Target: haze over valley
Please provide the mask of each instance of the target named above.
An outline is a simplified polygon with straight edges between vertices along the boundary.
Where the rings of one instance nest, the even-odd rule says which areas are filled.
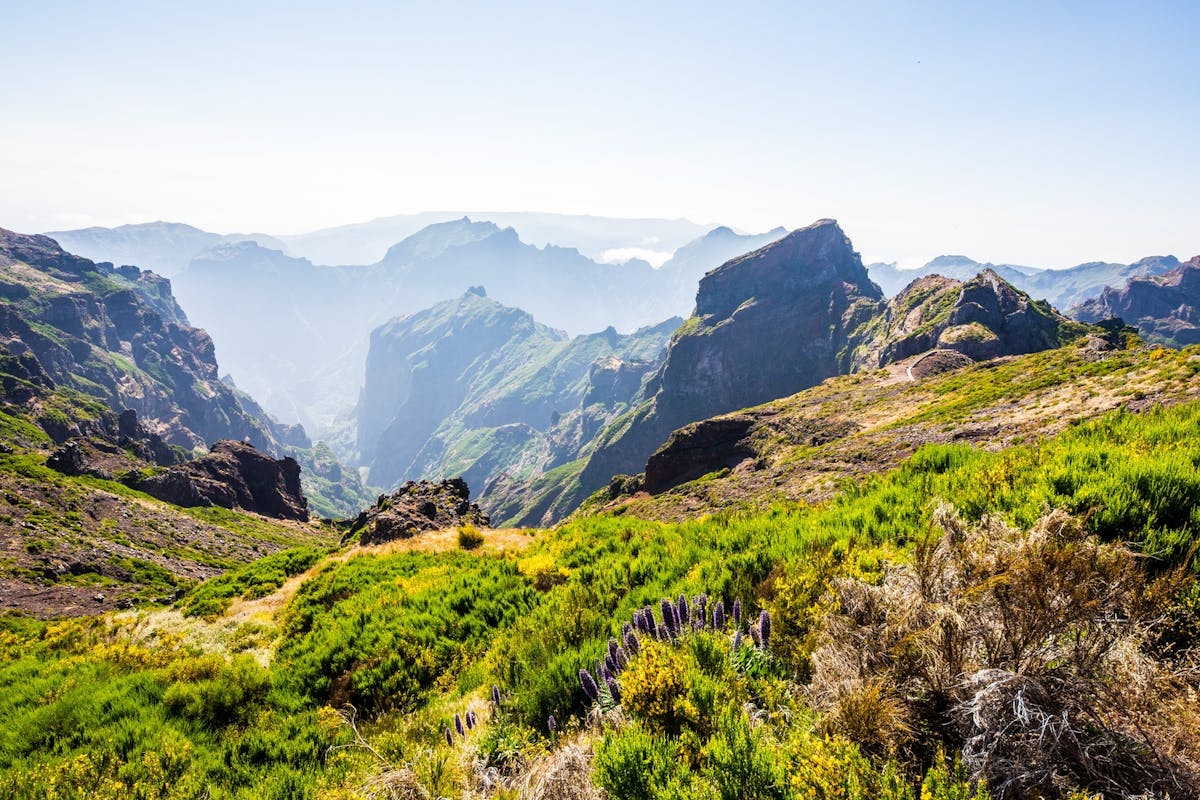
[[[1195,48],[1200,12],[1190,4],[747,3],[743,4],[147,4],[25,4],[6,9],[0,191],[0,797],[173,800],[1200,800],[1200,259]]]

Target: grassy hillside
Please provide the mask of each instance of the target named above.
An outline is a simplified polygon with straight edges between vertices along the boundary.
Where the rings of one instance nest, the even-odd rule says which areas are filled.
[[[598,786],[615,798],[968,798],[973,777],[991,778],[993,797],[1083,796],[1082,790],[1194,797],[1200,750],[1192,663],[1200,605],[1191,560],[1200,526],[1200,401],[1113,412],[1044,437],[988,451],[966,442],[924,445],[890,471],[850,480],[818,502],[791,502],[673,522],[604,514],[578,518],[546,532],[486,531],[481,548],[452,531],[322,557],[303,551],[264,560],[194,589],[176,607],[57,622],[5,619],[0,670],[0,795],[16,797],[595,797]],[[665,601],[683,594],[689,614],[742,605],[739,626],[679,625],[676,635],[624,637],[623,624],[648,605],[663,626]],[[1054,725],[1059,745],[1032,748],[1030,718]],[[620,644],[618,673],[607,683],[597,665]],[[1025,700],[1026,723],[1004,716],[1012,690]],[[981,743],[1018,766],[1007,771],[979,756]]]
[[[647,496],[638,481],[622,481],[590,498],[581,514],[603,509],[657,519],[683,519],[721,509],[761,508],[779,497],[811,504],[833,496],[848,478],[860,479],[893,468],[923,445],[965,443],[991,450],[1029,442],[1064,431],[1072,425],[1116,408],[1142,409],[1200,398],[1200,347],[1176,351],[1142,345],[1135,339],[1115,348],[1093,336],[1055,350],[987,362],[938,374],[925,374],[934,356],[919,356],[883,369],[835,378],[793,396],[686,427],[675,433],[660,453],[679,449],[702,477]],[[705,426],[738,420],[746,431],[733,447],[703,447]]]

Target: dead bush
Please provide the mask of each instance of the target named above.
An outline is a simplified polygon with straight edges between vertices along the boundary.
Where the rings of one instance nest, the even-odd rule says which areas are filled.
[[[1183,571],[1152,579],[1134,552],[1087,536],[1078,521],[1059,511],[1046,516],[1029,532],[1020,532],[991,517],[969,528],[946,506],[935,515],[943,534],[916,548],[911,563],[892,569],[879,587],[854,580],[837,580],[832,588],[835,611],[827,616],[813,662],[812,699],[826,714],[826,725],[871,750],[907,750],[914,759],[927,759],[942,742],[958,748],[974,778],[986,780],[994,797],[1061,796],[1078,787],[1119,797],[1149,793],[1181,800],[1200,797],[1199,716],[1188,678],[1169,662],[1152,657],[1149,646],[1170,598],[1179,594]]]

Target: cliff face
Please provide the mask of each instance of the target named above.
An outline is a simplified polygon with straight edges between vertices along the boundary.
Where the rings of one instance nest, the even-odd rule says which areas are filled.
[[[1122,289],[1106,287],[1100,296],[1087,301],[1073,309],[1074,317],[1085,322],[1094,322],[1108,318],[1119,318],[1135,326],[1145,338],[1177,347],[1200,343],[1200,255],[1157,277],[1132,277]]]
[[[134,410],[144,425],[169,443],[191,449],[222,438],[246,439],[265,450],[277,447],[269,421],[248,412],[219,378],[212,340],[204,331],[190,327],[171,294],[169,281],[129,266],[117,269],[66,253],[47,237],[22,235],[0,230],[0,344],[15,357],[35,360],[52,384],[99,398],[114,411]]]
[[[658,405],[661,413],[672,420],[697,419],[766,401],[810,386],[845,369],[844,351],[848,335],[877,309],[883,295],[871,281],[849,240],[834,220],[822,220],[763,248],[723,264],[700,280],[694,316],[674,338],[662,371]]]

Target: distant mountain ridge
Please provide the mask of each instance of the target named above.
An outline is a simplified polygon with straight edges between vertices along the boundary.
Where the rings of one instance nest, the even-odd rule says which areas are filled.
[[[1130,278],[1123,288],[1106,287],[1100,295],[1073,308],[1074,317],[1086,322],[1096,322],[1108,318],[1119,318],[1136,327],[1143,336],[1149,340],[1179,347],[1200,343],[1200,255],[1170,271],[1154,276],[1138,276]]]
[[[934,274],[961,280],[968,280],[983,269],[991,269],[1012,285],[1038,299],[1044,299],[1056,308],[1065,310],[1100,293],[1105,286],[1122,286],[1129,277],[1161,274],[1177,267],[1180,262],[1173,256],[1149,256],[1129,264],[1091,262],[1064,269],[1044,269],[1017,265],[982,263],[960,255],[943,255],[916,269],[899,269],[893,264],[876,263],[867,267],[871,276],[881,287],[886,295],[893,296],[914,280]]]
[[[478,286],[458,298],[389,322],[372,332],[364,386],[357,411],[359,459],[370,468],[370,483],[388,488],[404,480],[461,476],[480,494],[480,503],[489,510],[511,482],[537,477],[579,456],[597,429],[630,406],[657,365],[670,334],[681,322],[678,318],[623,336],[612,329],[573,338],[542,324],[525,311],[500,304]]]
[[[485,285],[494,300],[529,312],[542,323],[577,335],[611,327],[628,332],[689,311],[697,278],[729,257],[778,237],[779,231],[748,237],[721,228],[692,243],[657,270],[640,261],[602,265],[569,248],[527,245],[514,229],[464,218],[430,225],[390,247],[380,262],[364,267],[325,267],[247,242],[223,243],[200,254],[174,283],[195,321],[211,331],[227,370],[272,413],[281,418],[298,420],[319,434],[332,428],[338,415],[355,404],[357,387],[362,386],[369,331],[387,320],[459,296],[471,286]],[[242,342],[255,342],[255,348],[237,347]]]
[[[251,241],[268,248],[283,250],[287,248],[282,241],[266,234],[216,234],[185,224],[159,221],[147,223],[124,225],[113,228],[93,227],[74,230],[53,231],[44,234],[54,239],[66,250],[98,262],[108,261],[118,265],[129,264],[152,270],[165,277],[173,277],[183,271],[195,256],[206,249],[228,242]]]
[[[389,247],[429,226],[466,217],[493,222],[500,227],[512,227],[520,233],[523,241],[539,247],[551,245],[576,249],[594,261],[606,260],[606,252],[625,250],[647,250],[667,254],[702,235],[714,226],[694,223],[685,219],[622,218],[531,212],[477,211],[435,211],[384,217],[361,223],[327,228],[300,235],[280,236],[290,253],[324,264],[368,264],[380,261]]]

